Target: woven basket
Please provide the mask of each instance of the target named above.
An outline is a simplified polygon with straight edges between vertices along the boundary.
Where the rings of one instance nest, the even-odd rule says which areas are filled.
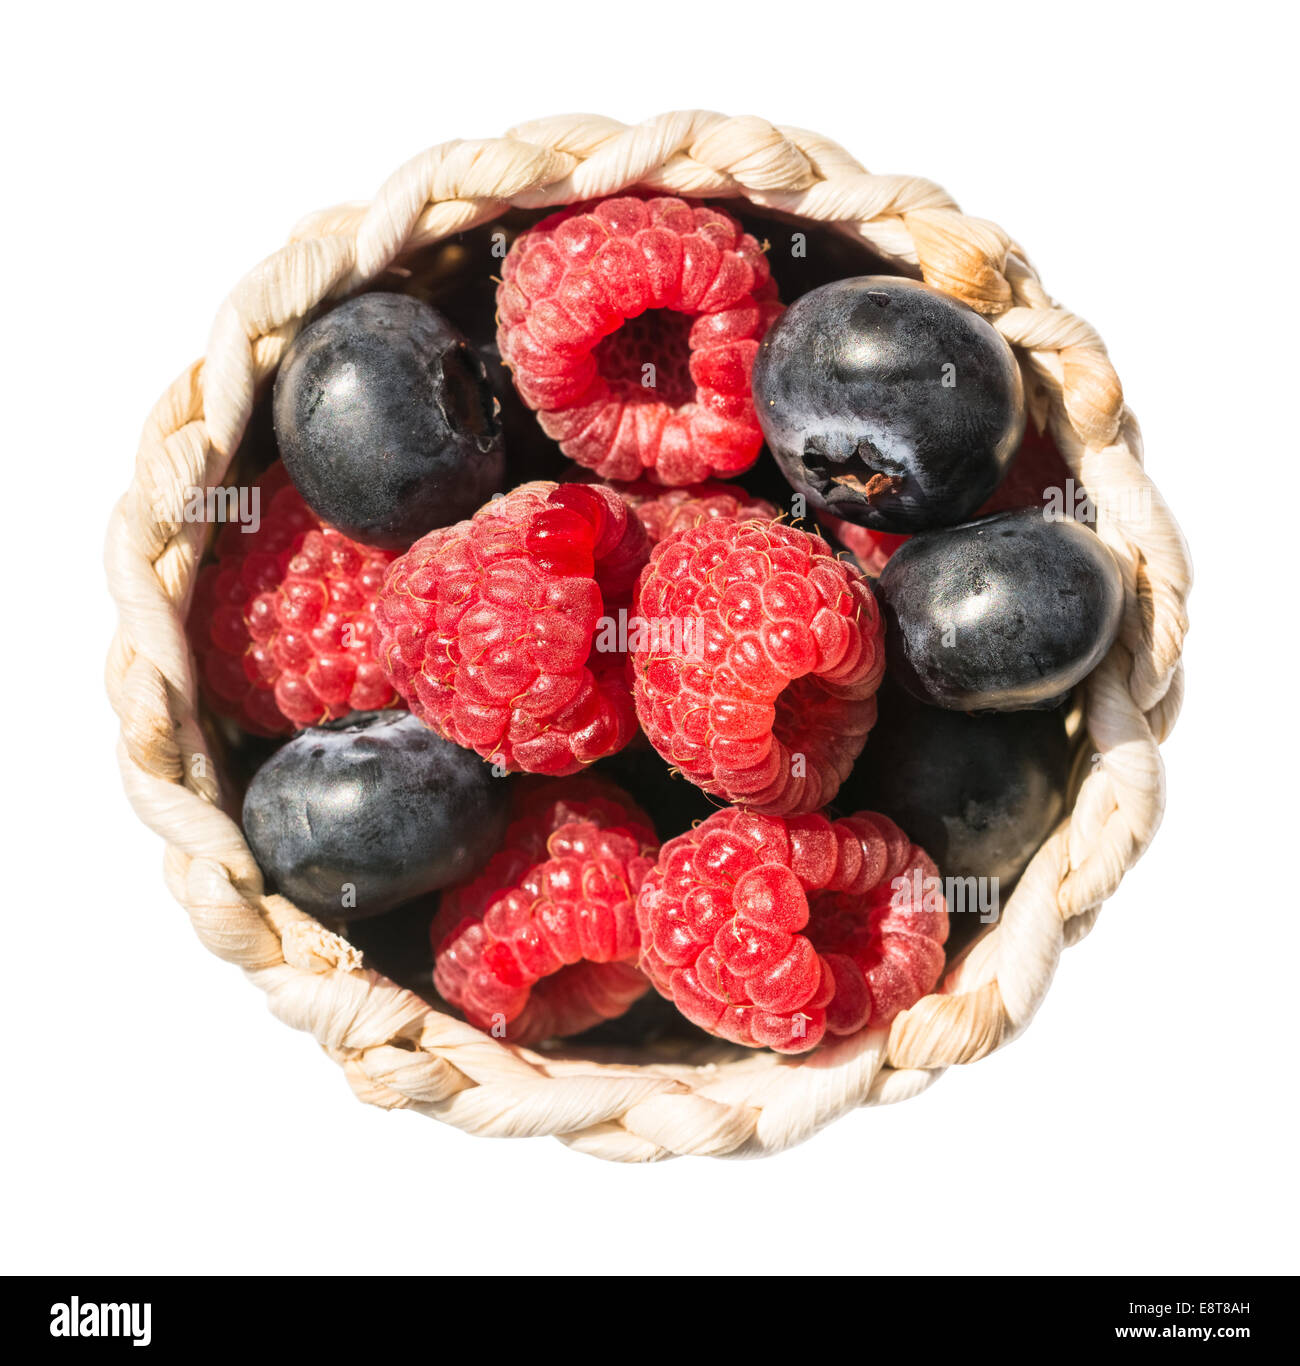
[[[903,1100],[922,1091],[949,1065],[980,1060],[1024,1029],[1046,992],[1062,949],[1088,933],[1100,906],[1151,840],[1163,810],[1163,769],[1158,749],[1179,712],[1190,565],[1179,529],[1143,471],[1139,430],[1097,333],[1048,297],[1022,251],[995,224],[967,217],[930,181],[869,174],[839,146],[815,134],[750,118],[687,110],[630,127],[592,115],[531,122],[496,140],[446,142],[412,159],[385,182],[372,204],[343,206],[303,220],[287,244],[241,280],[217,313],[206,358],[188,367],[159,400],[145,424],[132,483],[111,517],[105,560],[121,620],[107,664],[108,693],[121,721],[120,764],[128,795],[140,817],[166,841],[165,879],[208,949],[246,971],[281,1020],[318,1038],[364,1102],[386,1108],[412,1108],[484,1136],[553,1135],[577,1149],[611,1160],[643,1161],[681,1154],[736,1156],[773,1153],[801,1141],[851,1107]],[[506,213],[610,195],[632,186],[707,199],[746,199],[761,209],[825,223],[985,314],[1022,357],[1032,416],[1046,422],[1123,570],[1126,600],[1120,639],[1084,687],[1085,763],[1071,814],[1039,850],[993,928],[931,993],[889,1026],[792,1058],[720,1045],[671,1060],[615,1062],[537,1052],[496,1041],[365,967],[357,950],[282,898],[268,894],[239,827],[222,807],[222,777],[205,740],[184,624],[206,528],[183,519],[186,489],[221,484],[245,429],[255,397],[312,311],[357,290],[448,237]]]

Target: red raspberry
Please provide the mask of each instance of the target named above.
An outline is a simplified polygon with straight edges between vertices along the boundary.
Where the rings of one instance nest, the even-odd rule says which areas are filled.
[[[778,815],[814,811],[832,800],[862,748],[876,716],[875,696],[884,670],[883,625],[873,595],[863,578],[835,557],[820,537],[782,523],[716,518],[675,533],[656,546],[637,586],[636,615],[646,626],[632,656],[637,715],[648,739],[665,759],[712,796]]]
[[[682,488],[666,489],[646,481],[612,486],[636,512],[653,546],[675,532],[714,518],[724,518],[732,521],[758,519],[775,520],[780,514],[776,507],[739,486],[719,481],[709,481]]]
[[[994,492],[975,515],[982,516],[999,511],[1027,507],[1045,508],[1047,495],[1054,489],[1065,490],[1071,472],[1048,433],[1038,433],[1031,422],[1027,424],[1022,444],[1007,474]]]
[[[729,214],[673,198],[622,197],[560,211],[519,235],[505,259],[498,295],[498,347],[521,397],[567,456],[609,478],[631,482],[646,473],[661,484],[683,485],[749,468],[763,441],[752,407],[750,377],[758,343],[782,310],[762,249]],[[654,365],[652,387],[645,386],[646,364]]]
[[[522,1044],[572,1034],[622,1014],[651,985],[635,965],[640,943],[635,914],[635,895],[659,848],[648,817],[613,785],[582,777],[524,786],[502,848],[475,879],[445,892],[431,931],[435,960],[434,982],[442,997],[460,1008],[471,1023]]]
[[[667,488],[645,479],[627,483],[599,480],[595,473],[575,464],[569,467],[568,476],[577,482],[592,483],[603,482],[635,510],[653,546],[674,532],[716,516],[734,520],[757,519],[776,520],[781,514],[777,507],[736,484],[713,480],[678,488]]]
[[[827,1034],[846,1035],[885,1025],[934,987],[943,968],[948,916],[932,860],[884,816],[866,812],[833,822],[820,813],[787,820],[729,807],[665,844],[640,889],[636,909],[643,945],[641,968],[690,1021],[718,1036],[745,1045],[798,1054],[814,1047]]]
[[[216,542],[217,561],[200,570],[189,618],[189,631],[205,690],[215,711],[232,717],[253,734],[275,736],[359,710],[377,710],[402,705],[377,660],[375,612],[378,592],[393,554],[354,542],[314,516],[277,462],[259,480],[261,516],[257,531],[246,533],[235,523],[226,524]]]
[[[836,540],[853,554],[864,572],[877,578],[891,556],[909,537],[905,534],[898,534],[876,531],[824,514],[818,514],[818,521]]]
[[[538,482],[490,502],[470,519],[429,533],[391,566],[379,600],[380,657],[395,687],[416,714],[441,735],[505,767],[553,775],[571,773],[624,747],[637,731],[623,653],[598,648],[597,627],[627,605],[649,548],[642,526],[616,494],[603,486]]]

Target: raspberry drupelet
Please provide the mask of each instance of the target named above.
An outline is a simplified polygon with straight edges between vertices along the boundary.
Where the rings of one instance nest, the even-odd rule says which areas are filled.
[[[391,566],[381,593],[377,617],[381,634],[379,657],[393,684],[412,710],[439,734],[508,769],[553,775],[569,774],[624,747],[637,731],[624,654],[598,648],[597,630],[602,620],[628,608],[635,580],[650,550],[642,525],[617,495],[603,486],[538,482],[487,503],[472,519],[429,533]]]
[[[777,815],[812,812],[831,801],[860,753],[876,717],[875,695],[884,671],[883,624],[874,598],[864,578],[834,556],[824,540],[803,530],[772,521],[713,518],[674,533],[655,546],[637,589],[636,617],[648,624],[632,654],[636,711],[644,732],[661,756],[712,797]],[[675,632],[660,626],[677,622],[690,624]]]
[[[750,376],[759,341],[782,310],[763,250],[728,213],[671,197],[620,197],[562,210],[520,234],[504,261],[498,296],[498,347],[521,397],[567,456],[607,478],[628,481],[647,476],[660,484],[679,486],[745,470],[756,459],[763,439],[752,405]]]
[[[259,480],[261,515],[258,530],[246,533],[238,524],[226,524],[217,540],[216,561],[199,571],[188,627],[204,689],[213,709],[234,719],[250,733],[273,737],[357,711],[382,710],[402,705],[377,659],[377,594],[394,554],[357,543],[321,521],[309,510],[278,461]]]
[[[636,910],[642,941],[641,968],[689,1020],[712,1034],[743,1045],[799,1054],[816,1046],[827,1034],[848,1035],[884,1025],[935,987],[943,968],[948,916],[931,859],[884,816],[866,812],[834,822],[819,814],[782,819],[729,807],[662,846],[657,863],[641,884]]]
[[[720,481],[709,481],[680,488],[666,489],[643,480],[633,483],[612,486],[636,513],[645,528],[651,545],[656,545],[673,533],[715,518],[731,520],[776,520],[781,513],[771,503],[750,493],[740,486]]]
[[[864,573],[877,578],[893,553],[910,538],[906,535],[877,531],[825,514],[819,514],[818,521],[831,536],[852,553]]]
[[[579,776],[524,784],[500,851],[474,879],[445,893],[430,931],[435,955],[434,983],[443,998],[460,1008],[471,1023],[514,1042],[526,1044],[573,1034],[620,1015],[651,986],[636,965],[640,943],[635,914],[635,894],[659,850],[649,819],[614,785]]]

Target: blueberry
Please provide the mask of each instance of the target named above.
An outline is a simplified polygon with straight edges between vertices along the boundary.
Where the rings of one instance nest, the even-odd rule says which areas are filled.
[[[1072,520],[1049,520],[1040,509],[1023,509],[994,514],[957,527],[916,535],[894,552],[876,585],[887,627],[886,652],[890,673],[921,701],[956,710],[1010,710],[1051,706],[1095,668],[1115,640],[1123,604],[1123,580],[1113,555],[1093,532]]]
[[[488,382],[500,405],[499,415],[504,437],[506,461],[506,488],[535,479],[563,480],[569,464],[556,443],[543,432],[535,413],[524,405],[502,360],[496,340],[496,286],[489,274],[470,271],[457,281],[453,288],[437,297],[438,307],[462,331],[484,367]]]
[[[876,810],[889,816],[933,857],[943,877],[998,879],[998,900],[1002,905],[1030,859],[1063,816],[1071,760],[1063,710],[969,715],[922,705],[888,680],[878,695],[879,719],[859,760],[834,801],[839,811]],[[966,897],[964,917],[953,920],[959,948],[980,927],[978,897]]]
[[[466,518],[501,488],[504,472],[503,442],[497,404],[481,360],[446,319],[424,302],[402,294],[374,293],[358,296],[330,311],[300,333],[285,356],[275,382],[273,417],[282,460],[299,492],[318,515],[357,541],[390,549],[403,549],[428,530]]]
[[[824,285],[799,298],[772,327],[760,346],[753,373],[754,405],[770,449],[791,484],[806,496],[810,507],[877,530],[908,533],[958,522],[972,514],[993,491],[1010,466],[1025,427],[1022,380],[1012,349],[985,319],[940,292],[901,277],[865,276]]]
[[[395,711],[360,713],[303,732],[283,746],[255,775],[244,798],[243,820],[246,836],[262,871],[279,891],[316,916],[349,921],[382,914],[399,904],[472,875],[498,849],[507,821],[508,780],[497,778],[477,755],[442,739],[410,713]]]

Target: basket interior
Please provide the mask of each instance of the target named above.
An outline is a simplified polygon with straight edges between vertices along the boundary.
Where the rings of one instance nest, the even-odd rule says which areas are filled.
[[[479,348],[495,345],[495,287],[503,253],[517,234],[554,210],[511,210],[497,219],[402,257],[366,289],[409,293],[437,307]],[[587,1063],[603,1066],[713,1067],[728,1064],[769,1065],[778,1056],[733,1045],[700,1031],[652,991],[621,1018],[574,1037],[531,1048],[553,1063]],[[914,268],[886,260],[849,233],[733,200],[717,201],[766,247],[784,303],[823,283],[862,274],[919,275]],[[360,950],[364,966],[375,970],[445,1014],[458,1016],[434,991],[427,928],[436,906],[436,894],[369,921],[324,921],[325,927]],[[252,775],[280,743],[248,735],[201,704],[201,714],[220,773],[223,804],[236,821]],[[253,482],[277,458],[271,419],[272,376],[261,384],[244,436],[226,474],[228,484]],[[1076,691],[1067,722],[1073,757],[1067,800],[1071,806],[1086,772],[1087,741],[1080,689]],[[761,459],[752,471],[734,481],[777,503],[787,500],[791,491],[772,461]],[[969,924],[949,939],[946,973],[994,926]],[[511,422],[537,425],[521,406],[519,413],[504,412],[509,462]],[[555,447],[552,477],[561,478],[568,463]],[[679,832],[660,830],[662,839]],[[1005,902],[1013,887],[1003,889]]]

